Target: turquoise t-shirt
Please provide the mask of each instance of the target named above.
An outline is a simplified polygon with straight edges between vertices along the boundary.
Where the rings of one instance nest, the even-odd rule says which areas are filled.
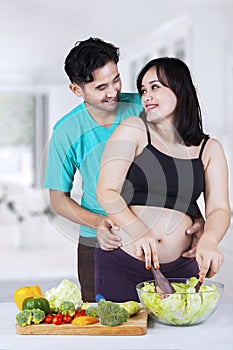
[[[99,204],[96,198],[96,188],[101,158],[106,142],[120,122],[130,116],[139,115],[142,110],[141,99],[140,95],[135,93],[121,93],[119,99],[115,120],[112,124],[110,128],[105,128],[97,124],[87,111],[84,103],[80,104],[74,109],[62,118],[55,124],[50,142],[47,166],[45,177],[44,187],[54,190],[58,190],[64,192],[71,192],[76,171],[80,171],[82,179],[82,194],[81,205],[85,208],[93,212],[106,215],[103,209]],[[87,226],[80,225],[80,235],[86,237],[96,237],[96,230]]]

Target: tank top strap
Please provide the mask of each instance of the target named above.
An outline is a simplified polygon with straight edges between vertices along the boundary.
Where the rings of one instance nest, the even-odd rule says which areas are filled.
[[[209,137],[207,134],[204,138],[204,142],[203,140],[199,154],[199,158],[202,158],[202,155],[206,144],[209,139]]]
[[[146,121],[144,120],[145,125],[147,133],[147,136],[148,144],[151,144],[151,138],[148,125]]]
[[[139,116],[142,120],[144,123],[146,128],[147,136],[148,145],[151,144],[151,138],[148,125],[145,112],[144,109],[140,114],[140,116]]]

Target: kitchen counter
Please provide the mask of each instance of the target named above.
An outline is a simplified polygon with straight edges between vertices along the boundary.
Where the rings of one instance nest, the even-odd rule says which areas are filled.
[[[233,304],[220,304],[215,313],[207,320],[199,325],[186,327],[168,326],[157,323],[153,319],[149,319],[148,330],[146,335],[138,336],[71,336],[67,335],[63,336],[51,335],[17,335],[15,329],[15,317],[18,311],[17,306],[13,303],[0,303],[0,349],[15,350],[41,350],[48,349],[53,350],[76,349],[84,350],[91,349],[112,350],[116,349],[127,350],[131,349],[154,350],[208,350],[233,350]]]

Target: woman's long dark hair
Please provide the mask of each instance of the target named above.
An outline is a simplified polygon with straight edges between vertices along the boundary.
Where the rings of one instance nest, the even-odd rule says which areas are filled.
[[[159,81],[163,85],[170,88],[176,96],[177,100],[177,104],[174,113],[174,126],[182,140],[186,146],[196,145],[196,146],[200,144],[201,140],[207,136],[203,131],[201,111],[197,95],[196,90],[193,84],[190,72],[186,64],[177,58],[163,57],[149,61],[143,68],[139,74],[137,80],[137,89],[141,95],[141,89],[143,77],[150,68],[155,67]]]

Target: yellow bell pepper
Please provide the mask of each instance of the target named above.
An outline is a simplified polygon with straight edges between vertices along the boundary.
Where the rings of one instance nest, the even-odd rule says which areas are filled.
[[[24,286],[20,288],[14,292],[14,300],[19,309],[22,310],[22,306],[24,299],[31,297],[42,297],[42,292],[40,286],[36,285],[32,286]]]
[[[74,325],[80,326],[84,326],[94,324],[99,322],[99,319],[95,317],[91,316],[80,316],[75,318],[74,318],[71,323]]]

